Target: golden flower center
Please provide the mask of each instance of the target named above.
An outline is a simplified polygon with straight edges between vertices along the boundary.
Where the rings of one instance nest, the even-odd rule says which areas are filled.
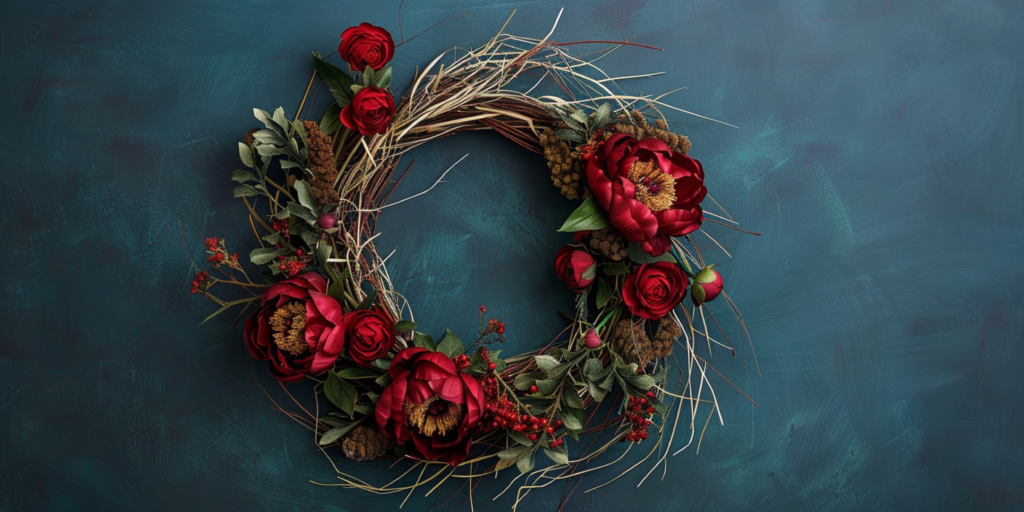
[[[304,334],[306,322],[306,307],[304,303],[295,301],[277,309],[269,321],[275,343],[281,350],[293,356],[298,356],[309,349]]]
[[[429,437],[436,434],[443,436],[446,432],[454,430],[458,427],[463,416],[462,405],[445,401],[435,395],[419,404],[404,403],[403,408],[407,416],[409,425],[415,427],[424,435]]]
[[[662,171],[653,160],[645,161],[638,160],[630,166],[629,179],[635,186],[635,198],[654,212],[670,209],[675,200],[675,181],[672,176]]]

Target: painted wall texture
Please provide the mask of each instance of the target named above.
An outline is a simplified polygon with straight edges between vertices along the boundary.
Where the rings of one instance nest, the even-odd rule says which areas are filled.
[[[760,238],[711,228],[735,258],[716,257],[753,333],[763,375],[722,353],[713,362],[759,403],[758,409],[719,383],[725,426],[710,426],[702,447],[669,459],[667,475],[636,490],[642,471],[588,494],[581,491],[615,474],[607,471],[585,480],[566,510],[722,510],[1024,510],[1024,343],[1024,164],[1024,7],[1018,0],[682,1],[503,1],[408,0],[401,11],[406,38],[449,16],[472,11],[399,48],[394,63],[397,85],[447,47],[482,44],[516,10],[508,31],[541,38],[565,6],[555,41],[629,38],[666,49],[660,52],[626,47],[601,62],[613,74],[665,71],[664,76],[622,84],[627,92],[659,93],[686,86],[669,98],[675,105],[735,124],[738,130],[672,113],[673,127],[689,135],[707,171],[710,193]],[[189,293],[191,275],[178,226],[193,251],[205,236],[222,236],[245,253],[252,241],[241,203],[230,199],[237,141],[254,123],[251,107],[296,109],[312,68],[310,50],[332,53],[347,20],[373,22],[399,34],[398,2],[73,0],[5,2],[0,27],[0,194],[4,260],[0,338],[0,510],[392,510],[404,499],[309,485],[332,480],[333,471],[307,432],[274,410],[251,376],[229,317],[199,327],[213,305]],[[397,287],[408,295],[421,326],[472,334],[480,303],[508,323],[507,352],[527,350],[549,340],[563,324],[554,310],[571,308],[572,297],[555,281],[550,260],[567,236],[553,231],[573,207],[551,187],[542,161],[493,134],[471,134],[419,149],[416,168],[394,197],[418,193],[465,152],[470,156],[432,193],[389,210],[380,224],[380,252],[398,251],[389,263]],[[475,510],[507,509],[510,500],[488,501],[509,482],[506,476],[480,485]],[[342,463],[342,469],[377,483],[398,475],[385,464]],[[557,486],[531,494],[529,510],[553,510],[563,487]],[[436,497],[413,496],[405,510],[430,510]],[[281,399],[280,389],[263,377],[273,398]]]

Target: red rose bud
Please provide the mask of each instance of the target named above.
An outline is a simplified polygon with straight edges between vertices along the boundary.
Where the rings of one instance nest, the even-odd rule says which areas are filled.
[[[707,193],[704,183],[704,170],[699,162],[682,153],[674,152],[663,142],[652,137],[639,141],[627,134],[614,134],[587,160],[586,169],[588,185],[600,207],[609,213],[609,221],[629,242],[640,244],[644,252],[656,256],[666,253],[671,245],[671,237],[682,236],[697,230],[702,222],[701,203]]]
[[[565,245],[556,255],[555,267],[557,276],[568,288],[577,293],[584,291],[596,278],[596,264],[594,259],[588,252]]]
[[[324,213],[319,215],[317,219],[317,224],[321,229],[326,230],[332,229],[337,227],[337,218],[334,214],[330,213]]]
[[[585,346],[590,349],[595,349],[601,346],[601,340],[595,330],[591,329],[585,334]]]
[[[268,361],[272,376],[283,382],[292,382],[300,380],[307,374],[319,374],[331,368],[341,353],[345,343],[344,332],[341,325],[348,314],[343,314],[341,305],[333,298],[326,294],[328,283],[317,273],[304,273],[275,284],[264,292],[259,309],[247,319],[242,335],[253,358]]]
[[[368,66],[377,71],[381,70],[393,57],[395,46],[392,36],[387,30],[364,22],[355,27],[350,27],[341,34],[341,42],[338,49],[339,56],[348,63],[352,71],[362,71]]]
[[[632,271],[626,279],[623,286],[622,297],[626,306],[633,314],[649,320],[658,320],[664,317],[682,301],[689,281],[677,265],[669,262],[657,262],[652,264],[643,264]]]
[[[375,406],[374,413],[377,426],[382,434],[407,448],[412,456],[419,459],[442,461],[455,467],[466,458],[471,442],[471,433],[486,412],[486,395],[480,383],[470,375],[458,372],[455,361],[442,352],[436,352],[420,347],[411,347],[398,352],[387,371],[392,381],[382,392]]]
[[[346,354],[358,365],[367,368],[371,367],[374,360],[384,358],[395,343],[394,322],[383,308],[378,307],[370,310],[359,310],[346,313],[342,327],[345,333],[346,343]]]
[[[360,89],[352,99],[350,103],[343,108],[340,114],[340,120],[345,127],[364,135],[371,135],[385,133],[394,115],[395,104],[391,93],[383,89],[371,86]]]
[[[690,288],[691,292],[691,299],[696,306],[700,306],[704,302],[708,302],[714,300],[721,292],[723,288],[723,280],[720,274],[711,267],[717,266],[712,264],[698,272],[694,277],[694,281]]]

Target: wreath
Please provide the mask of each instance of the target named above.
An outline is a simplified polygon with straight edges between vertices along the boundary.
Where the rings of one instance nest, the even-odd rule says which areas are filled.
[[[253,281],[234,250],[221,238],[206,238],[207,261],[216,273],[197,268],[191,288],[222,306],[205,320],[239,306],[235,321],[245,318],[243,340],[253,358],[267,362],[271,375],[283,384],[312,380],[316,408],[311,412],[290,394],[299,411],[274,406],[314,433],[319,450],[361,462],[384,458],[408,459],[408,469],[396,480],[378,487],[336,469],[340,486],[385,494],[427,489],[429,494],[451,478],[473,488],[483,476],[509,469],[526,477],[517,492],[516,506],[528,491],[610,466],[636,445],[652,445],[643,460],[656,459],[647,474],[690,445],[705,413],[704,429],[719,409],[711,376],[726,379],[706,361],[714,345],[737,356],[732,343],[706,304],[721,297],[737,320],[741,341],[750,337],[715,265],[708,265],[691,236],[706,222],[735,228],[736,222],[716,203],[718,214],[704,210],[707,195],[702,164],[690,156],[689,138],[671,131],[661,109],[680,110],[652,97],[613,93],[614,81],[592,62],[622,46],[648,47],[629,42],[554,43],[549,35],[538,40],[500,32],[479,48],[444,52],[415,74],[397,106],[391,91],[394,39],[385,29],[364,23],[342,32],[338,53],[347,70],[315,54],[315,69],[298,110],[300,114],[318,77],[334,98],[319,122],[253,109],[263,127],[248,132],[238,146],[243,169],[233,171],[234,196],[243,200],[259,244],[247,258],[262,274]],[[468,345],[450,330],[436,339],[416,325],[410,305],[391,283],[385,261],[374,246],[376,222],[384,209],[423,194],[392,202],[390,196],[406,174],[394,177],[401,157],[416,146],[465,130],[493,130],[546,159],[552,182],[567,199],[581,202],[558,230],[575,235],[553,258],[556,275],[577,296],[570,324],[546,346],[513,357],[501,354],[507,325],[479,308],[480,330]],[[589,56],[574,56],[566,49],[586,43],[611,45]],[[624,441],[627,449],[610,463],[585,466]],[[544,80],[558,85],[566,97],[530,94]],[[242,298],[227,300],[221,288],[241,290]],[[590,442],[567,448],[566,437],[577,440],[590,435]]]

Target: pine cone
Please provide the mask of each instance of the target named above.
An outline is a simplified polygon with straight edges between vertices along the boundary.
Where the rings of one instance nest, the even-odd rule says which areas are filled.
[[[313,194],[319,206],[324,207],[336,206],[340,201],[338,193],[333,185],[338,174],[336,169],[332,147],[332,138],[321,131],[316,123],[311,121],[303,121],[308,145],[308,167],[313,173],[313,177],[310,181]]]
[[[570,199],[583,199],[591,194],[585,183],[585,175],[581,163],[567,143],[556,136],[553,130],[545,129],[540,135],[539,141],[546,161],[551,173],[551,179],[555,186],[559,188],[561,193]]]
[[[633,321],[629,319],[623,319],[618,322],[612,332],[612,350],[630,362],[637,363],[640,367],[644,367],[654,358],[651,342],[644,331],[642,321]]]
[[[589,243],[590,247],[601,252],[604,256],[613,261],[621,261],[627,256],[626,249],[627,243],[623,236],[616,230],[613,227],[609,226],[599,230],[592,232]]]
[[[657,335],[651,342],[653,355],[658,358],[666,358],[671,356],[675,340],[682,334],[682,328],[672,318],[666,317],[661,319]]]
[[[346,457],[357,462],[363,462],[373,460],[383,455],[388,447],[388,441],[382,433],[367,427],[360,426],[354,429],[344,440],[342,444],[342,448]]]
[[[655,125],[651,126],[644,115],[635,109],[628,114],[632,124],[626,124],[625,116],[620,117],[621,123],[614,125],[614,132],[627,134],[638,140],[649,138],[655,138],[663,142],[676,152],[687,153],[691,147],[691,143],[687,137],[668,131],[666,122],[659,118],[655,120]],[[605,135],[606,139],[611,136],[611,131]]]

